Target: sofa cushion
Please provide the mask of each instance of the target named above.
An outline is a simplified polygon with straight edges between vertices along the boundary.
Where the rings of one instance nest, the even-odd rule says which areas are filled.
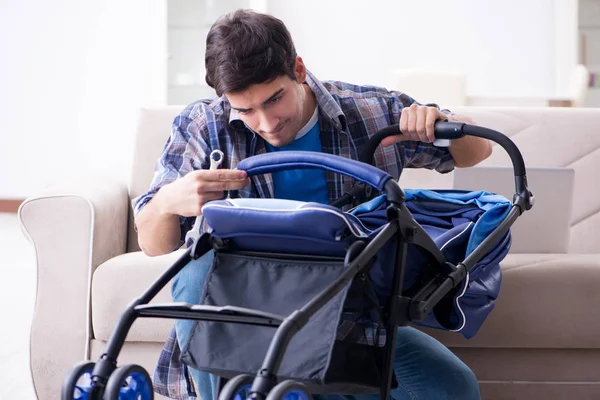
[[[115,327],[121,314],[132,301],[142,295],[166,268],[173,264],[184,251],[180,250],[173,253],[156,257],[149,257],[140,252],[127,253],[114,258],[100,265],[96,270],[92,279],[92,326],[93,338],[101,340],[107,340]],[[170,319],[146,318],[138,318],[133,324],[127,337],[127,341],[144,342],[165,342],[174,321]],[[167,284],[154,299],[151,303],[171,303],[171,284]]]
[[[450,347],[539,348],[600,348],[600,337],[597,333],[600,329],[600,315],[594,307],[600,303],[600,254],[509,254],[501,265],[503,271],[502,284],[496,306],[476,336],[468,341],[460,335],[448,332],[423,329]]]
[[[569,246],[569,232],[571,217],[574,175],[574,170],[570,168],[548,168],[530,167],[526,170],[529,189],[534,193],[535,206],[520,216],[511,227],[512,241],[510,253],[567,253]],[[512,167],[484,166],[479,166],[472,168],[459,168],[454,171],[453,189],[472,190],[484,190],[504,196],[508,199],[513,199],[516,190],[515,185],[514,171]]]
[[[499,298],[494,309],[476,336],[471,341],[451,332],[423,329],[449,346],[467,347],[546,348],[600,348],[600,337],[596,334],[600,329],[600,315],[594,311],[592,306],[600,302],[600,256],[596,254],[582,255],[560,254],[509,254],[502,263],[503,277]],[[92,318],[94,337],[100,340],[107,340],[120,315],[131,301],[142,294],[158,276],[182,254],[182,250],[168,255],[150,258],[139,252],[126,254],[112,259],[101,265],[94,274],[92,286]],[[173,324],[173,320],[141,318],[134,323],[126,340],[132,342],[164,342]],[[170,283],[158,294],[153,303],[171,303]]]
[[[175,118],[179,112],[186,107],[183,105],[166,106],[145,108],[140,110],[134,145],[134,150],[132,168],[130,177],[129,190],[130,198],[133,199],[147,192],[151,183],[156,163],[163,149],[171,131],[170,128]],[[128,247],[127,252],[140,251],[137,238],[137,233],[134,227],[134,217],[132,212],[129,216]]]

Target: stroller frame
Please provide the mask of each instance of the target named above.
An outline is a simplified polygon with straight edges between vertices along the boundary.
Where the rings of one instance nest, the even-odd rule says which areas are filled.
[[[516,145],[507,137],[495,131],[462,123],[440,121],[435,124],[436,138],[456,139],[466,135],[483,137],[499,143],[508,153],[514,165],[516,193],[513,199],[513,206],[504,220],[465,260],[454,265],[446,261],[441,251],[421,226],[416,222],[404,203],[405,199],[404,193],[395,179],[390,179],[383,185],[389,204],[387,211],[387,222],[375,237],[368,243],[358,240],[349,247],[344,258],[344,272],[322,292],[303,306],[286,317],[247,308],[228,306],[193,305],[182,303],[151,305],[147,304],[191,261],[197,259],[212,249],[226,252],[226,243],[205,233],[138,298],[131,302],[121,316],[107,343],[105,351],[95,364],[91,373],[92,384],[89,399],[106,399],[105,391],[110,384],[109,378],[117,366],[117,359],[133,322],[138,318],[161,318],[215,321],[265,326],[277,328],[261,367],[254,379],[249,398],[264,400],[271,389],[278,383],[277,374],[287,346],[295,334],[309,322],[310,318],[347,285],[356,276],[367,271],[370,266],[369,262],[389,239],[398,234],[399,251],[396,257],[392,289],[384,318],[384,326],[387,332],[395,332],[386,336],[380,393],[380,399],[388,399],[392,384],[394,355],[396,344],[396,328],[424,319],[437,303],[463,280],[472,266],[500,241],[518,217],[533,206],[534,198],[528,188],[523,159]],[[450,272],[442,279],[434,278],[421,287],[412,298],[402,295],[402,285],[406,263],[407,247],[410,242],[425,250],[440,265]],[[351,191],[331,204],[338,207],[370,197],[371,186],[359,182]],[[375,149],[384,137],[399,133],[398,124],[384,129],[371,138],[362,161],[370,163]],[[61,399],[72,399],[72,389],[66,386],[66,378]],[[231,399],[235,392],[229,393],[226,385],[219,398]],[[289,259],[295,255],[286,254]]]

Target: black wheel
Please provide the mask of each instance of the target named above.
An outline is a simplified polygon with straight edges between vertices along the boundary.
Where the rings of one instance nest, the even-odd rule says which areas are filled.
[[[84,361],[73,366],[64,379],[61,391],[61,400],[88,400],[89,398],[92,386],[92,373],[95,363],[90,361]]]
[[[227,382],[219,394],[218,400],[246,400],[247,396],[249,395],[252,384],[254,380],[254,377],[246,374],[247,375],[240,375],[236,376]]]
[[[119,367],[109,377],[105,390],[103,400],[154,400],[153,389],[151,379],[145,369],[140,366],[131,364]]]
[[[290,380],[286,380],[276,385],[268,394],[266,400],[313,400],[313,398],[304,384],[296,381]]]

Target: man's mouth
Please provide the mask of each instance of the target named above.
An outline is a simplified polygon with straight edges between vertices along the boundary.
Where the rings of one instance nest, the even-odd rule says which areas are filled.
[[[271,135],[280,133],[283,129],[285,127],[286,123],[284,122],[283,124],[279,125],[280,126],[276,127],[277,128],[268,134],[272,134]]]

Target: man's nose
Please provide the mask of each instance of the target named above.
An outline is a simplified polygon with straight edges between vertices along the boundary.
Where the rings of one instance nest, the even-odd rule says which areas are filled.
[[[264,112],[259,114],[259,132],[270,133],[274,132],[277,128],[279,122],[279,118],[270,116],[266,113],[265,114]]]

